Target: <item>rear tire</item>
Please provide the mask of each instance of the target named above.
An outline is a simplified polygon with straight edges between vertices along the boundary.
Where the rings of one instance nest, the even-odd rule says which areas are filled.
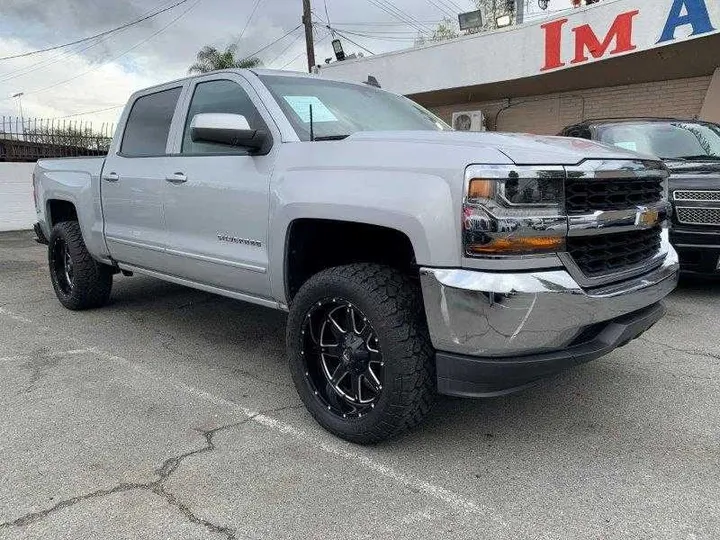
[[[100,307],[106,304],[110,297],[112,287],[113,273],[111,268],[94,260],[88,251],[84,242],[78,221],[66,221],[56,224],[53,228],[49,239],[48,252],[48,258],[51,281],[57,297],[63,306],[72,310],[82,310]]]
[[[371,444],[393,437],[419,424],[432,407],[435,393],[435,362],[418,285],[396,270],[379,265],[363,263],[327,269],[310,278],[301,288],[293,300],[287,327],[287,342],[291,374],[300,397],[317,422],[333,434],[354,443]]]

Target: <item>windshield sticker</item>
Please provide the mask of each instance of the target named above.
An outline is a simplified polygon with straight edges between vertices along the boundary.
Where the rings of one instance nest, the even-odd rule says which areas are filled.
[[[624,149],[633,151],[637,151],[637,143],[633,141],[629,141],[627,142],[618,142],[612,143],[616,146]]]
[[[320,99],[315,96],[282,96],[285,100],[300,118],[303,123],[310,123],[310,106],[312,104],[313,122],[334,122],[339,121],[335,116]]]

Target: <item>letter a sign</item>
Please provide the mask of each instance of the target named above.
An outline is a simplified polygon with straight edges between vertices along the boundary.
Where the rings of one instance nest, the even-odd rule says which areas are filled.
[[[711,32],[715,30],[711,22],[707,7],[704,0],[674,0],[666,23],[658,44],[676,39],[676,30],[681,27],[689,26],[692,30],[692,36]]]

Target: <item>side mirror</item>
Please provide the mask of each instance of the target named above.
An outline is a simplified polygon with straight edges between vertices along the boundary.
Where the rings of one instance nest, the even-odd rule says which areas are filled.
[[[192,141],[212,143],[248,148],[254,150],[258,150],[263,147],[267,139],[267,133],[260,130],[251,129],[246,118],[242,115],[221,113],[205,113],[195,115],[190,125]]]

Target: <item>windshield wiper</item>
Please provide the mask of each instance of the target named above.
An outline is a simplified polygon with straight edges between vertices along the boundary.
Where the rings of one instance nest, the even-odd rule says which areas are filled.
[[[346,134],[342,135],[336,135],[318,136],[314,137],[314,141],[329,141],[342,140],[350,136],[348,135],[350,134]]]
[[[720,156],[712,155],[692,155],[690,156],[681,156],[672,159],[695,160],[720,161]]]

